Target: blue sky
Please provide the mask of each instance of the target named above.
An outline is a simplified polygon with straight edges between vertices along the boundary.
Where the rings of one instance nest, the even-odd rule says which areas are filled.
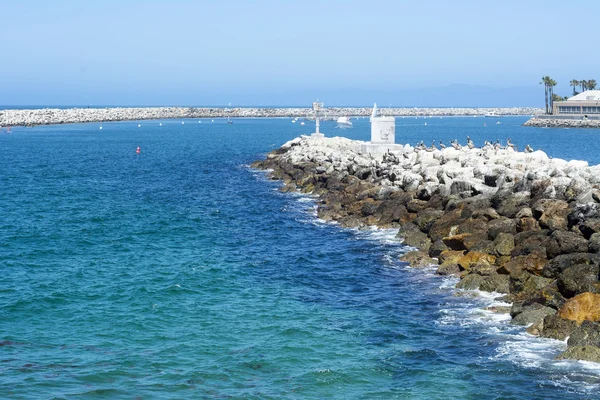
[[[250,0],[206,1],[16,1],[2,0],[0,83],[0,104],[45,105],[77,104],[82,105],[216,105],[286,105],[307,104],[317,97],[327,104],[366,105],[375,102],[400,106],[436,105],[445,106],[543,105],[543,87],[538,84],[542,75],[549,75],[560,83],[555,92],[566,95],[572,90],[567,83],[572,79],[600,79],[600,53],[597,49],[595,28],[600,11],[600,0],[495,1],[448,0],[390,1],[254,1]]]

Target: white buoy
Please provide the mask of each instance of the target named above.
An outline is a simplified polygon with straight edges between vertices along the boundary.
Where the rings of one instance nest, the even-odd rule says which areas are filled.
[[[210,121],[212,122],[213,123],[214,123],[214,119]]]
[[[162,126],[162,123],[159,123],[159,126]]]
[[[142,127],[141,126],[141,124],[138,124],[138,128]]]
[[[101,126],[98,128],[101,130],[104,128]]]
[[[203,122],[199,120],[198,123],[199,123]]]
[[[183,126],[184,122],[184,121],[182,121],[181,123]]]

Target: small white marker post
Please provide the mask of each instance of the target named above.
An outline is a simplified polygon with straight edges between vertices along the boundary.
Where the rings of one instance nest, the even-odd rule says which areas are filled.
[[[315,114],[316,127],[316,131],[310,136],[323,138],[324,134],[319,131],[320,125],[320,119],[319,114],[323,107],[323,103],[319,103],[317,100],[317,102],[313,102],[313,110]]]

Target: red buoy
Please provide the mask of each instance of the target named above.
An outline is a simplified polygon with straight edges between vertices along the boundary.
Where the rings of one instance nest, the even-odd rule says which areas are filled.
[[[140,154],[141,150],[139,146],[138,146],[136,150],[136,154]]]

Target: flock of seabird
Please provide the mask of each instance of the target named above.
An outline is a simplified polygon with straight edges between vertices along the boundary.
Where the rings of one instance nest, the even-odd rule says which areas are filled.
[[[485,150],[500,150],[511,149],[514,151],[519,151],[516,145],[512,143],[511,138],[508,138],[505,146],[501,144],[500,140],[497,139],[495,142],[484,141],[484,146],[480,149]],[[430,147],[426,146],[422,140],[415,146],[415,150],[434,151],[440,149],[444,150],[447,146],[439,139],[439,149],[436,145],[435,139]],[[456,150],[460,150],[464,147],[455,139],[450,141],[450,145]],[[466,146],[468,149],[472,149],[476,148],[475,144],[469,136],[467,136],[467,142]],[[524,153],[531,153],[535,150],[528,144],[524,148]]]

